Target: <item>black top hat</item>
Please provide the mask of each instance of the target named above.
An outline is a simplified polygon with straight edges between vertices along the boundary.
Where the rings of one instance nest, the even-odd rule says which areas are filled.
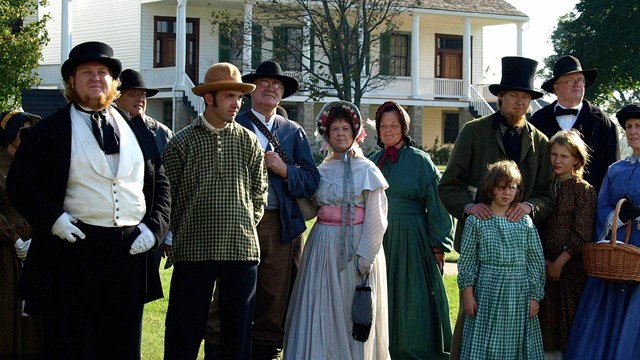
[[[534,79],[538,62],[532,59],[521,57],[502,57],[502,76],[500,84],[493,84],[488,87],[491,93],[497,96],[502,91],[514,90],[529,93],[533,99],[537,99],[543,96],[543,93],[534,89]]]
[[[618,121],[623,128],[625,127],[625,124],[628,119],[632,118],[636,119],[640,119],[640,103],[632,103],[627,105],[626,105],[619,110],[616,114]]]
[[[129,89],[136,89],[145,90],[147,97],[151,97],[155,95],[159,92],[159,89],[154,89],[146,87],[144,79],[140,73],[132,69],[127,69],[122,71],[119,78],[121,82],[121,84],[118,89],[120,90]]]
[[[554,92],[553,85],[558,78],[563,75],[580,72],[585,76],[585,88],[587,88],[594,83],[597,77],[597,69],[589,69],[583,70],[580,61],[573,56],[567,55],[569,56],[564,56],[558,59],[554,65],[553,70],[553,77],[542,84],[542,89],[548,92],[552,93]]]
[[[259,65],[254,73],[242,76],[242,82],[251,83],[260,78],[273,78],[283,82],[284,87],[283,99],[292,95],[298,90],[298,81],[295,79],[284,74],[279,63],[272,61],[265,61]]]
[[[13,142],[22,127],[27,121],[31,121],[31,125],[35,125],[41,118],[37,115],[17,110],[9,112],[2,112],[0,120],[0,146],[6,147]]]
[[[61,73],[64,81],[67,81],[76,67],[81,64],[94,61],[102,63],[110,69],[111,75],[114,79],[118,78],[121,71],[121,62],[117,59],[113,57],[113,49],[107,44],[100,42],[86,42],[77,45],[70,51],[68,59],[63,64],[61,68]]]

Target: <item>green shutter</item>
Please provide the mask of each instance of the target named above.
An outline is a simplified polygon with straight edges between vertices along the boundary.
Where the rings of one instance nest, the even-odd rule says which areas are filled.
[[[274,60],[282,65],[284,62],[284,55],[286,50],[285,47],[285,27],[274,27],[273,34],[273,50]]]
[[[231,41],[225,34],[227,33],[224,29],[222,25],[219,25],[220,30],[219,33],[219,62],[229,62],[231,58]]]
[[[255,70],[262,61],[262,26],[253,24],[252,27],[252,68]]]
[[[411,43],[411,36],[409,33],[407,36],[408,41],[407,46],[407,76],[411,76],[411,70],[412,72],[411,65],[411,50],[412,52]]]
[[[391,56],[390,51],[391,33],[383,33],[380,38],[380,74],[385,75],[390,75],[390,62]]]

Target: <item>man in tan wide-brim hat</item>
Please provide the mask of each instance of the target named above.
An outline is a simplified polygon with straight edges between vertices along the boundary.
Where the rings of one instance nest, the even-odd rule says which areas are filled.
[[[253,91],[256,85],[241,82],[241,75],[236,66],[228,63],[217,63],[207,70],[203,83],[193,88],[193,93],[205,99],[205,111],[172,138],[164,153],[165,167],[170,180],[174,215],[171,219],[171,229],[174,235],[168,262],[174,265],[166,323],[165,344],[165,359],[187,359],[196,358],[203,335],[214,284],[217,280],[222,331],[220,348],[222,359],[250,359],[252,322],[253,318],[259,249],[256,227],[263,214],[267,196],[267,174],[262,149],[256,135],[235,122],[244,95]]]

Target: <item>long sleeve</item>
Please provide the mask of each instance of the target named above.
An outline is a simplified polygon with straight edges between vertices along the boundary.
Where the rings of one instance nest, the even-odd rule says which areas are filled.
[[[478,221],[474,216],[469,216],[466,221],[461,243],[462,248],[458,266],[459,271],[458,278],[458,284],[460,291],[469,286],[474,286],[478,277],[479,263],[479,250],[480,234],[477,229]]]
[[[473,131],[467,123],[460,133],[456,141],[445,171],[442,176],[438,185],[438,193],[443,204],[450,214],[460,220],[464,219],[463,218],[465,206],[470,203],[474,203],[476,199],[473,189],[477,190],[477,186],[468,182],[480,179],[469,179],[469,169],[471,169],[472,151],[474,143]]]
[[[538,301],[541,301],[544,296],[545,272],[545,262],[544,255],[540,239],[537,231],[533,224],[529,222],[526,235],[527,237],[526,241],[527,251],[526,266],[530,289],[530,298]]]
[[[453,219],[444,206],[437,191],[440,177],[434,166],[434,174],[433,178],[429,180],[426,186],[425,208],[427,209],[427,213],[429,237],[431,247],[441,248],[446,252],[450,252],[453,247]]]
[[[185,155],[180,147],[174,142],[170,141],[167,145],[163,154],[163,161],[167,176],[171,185],[170,190],[172,199],[178,199],[181,197],[179,192],[181,188],[181,182],[184,171],[185,159]],[[182,218],[182,209],[178,209],[176,203],[171,214],[170,228],[174,232],[178,229]]]
[[[384,234],[388,224],[387,215],[387,207],[388,209],[387,199],[383,188],[379,188],[371,191],[364,189],[363,194],[365,201],[365,218],[362,231],[361,236],[356,254],[372,262],[379,252],[382,245]]]
[[[578,183],[576,187],[575,198],[575,207],[573,223],[573,227],[569,237],[566,243],[567,250],[571,253],[581,251],[584,245],[592,241],[593,235],[595,213],[596,201],[596,194],[594,188],[582,183]]]
[[[262,150],[257,150],[253,152],[253,157],[250,159],[251,163],[249,167],[251,179],[250,185],[251,189],[251,196],[253,208],[253,216],[256,226],[260,221],[264,213],[264,206],[267,202],[268,190],[268,184],[267,169],[265,165]],[[255,145],[256,149],[260,148],[256,138]]]
[[[538,224],[549,216],[553,211],[555,203],[555,199],[552,188],[554,177],[550,160],[550,148],[547,141],[536,143],[538,153],[537,170],[532,193],[530,197],[522,200],[531,203],[534,207],[532,217],[535,223]]]
[[[296,130],[294,144],[293,154],[294,164],[287,164],[288,177],[287,186],[287,190],[293,197],[310,199],[317,189],[320,179],[320,175],[312,155],[308,139],[303,129],[301,128]]]

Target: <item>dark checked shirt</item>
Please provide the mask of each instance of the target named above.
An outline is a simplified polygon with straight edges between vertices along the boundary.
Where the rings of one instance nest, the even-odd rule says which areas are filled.
[[[263,214],[263,209],[267,199],[267,172],[263,158],[263,152],[256,135],[234,122],[219,130],[212,130],[204,125],[202,114],[188,126],[177,133],[169,142],[164,153],[164,165],[171,184],[172,207],[171,228],[174,234],[172,250],[169,257],[169,262],[214,260],[221,261],[259,261],[259,248],[256,226]]]

